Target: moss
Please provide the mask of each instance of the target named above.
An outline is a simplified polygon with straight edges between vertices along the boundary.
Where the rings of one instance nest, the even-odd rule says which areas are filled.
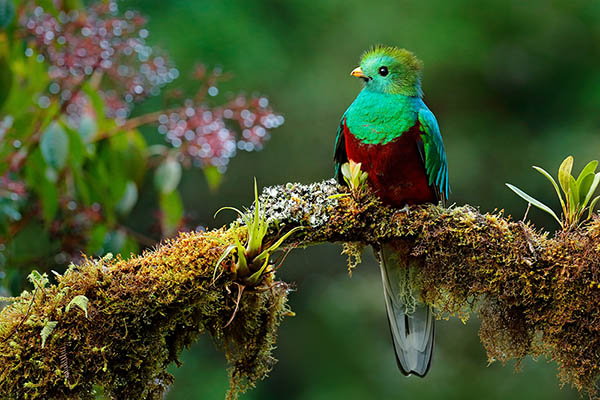
[[[244,227],[234,226],[203,233],[186,233],[128,261],[117,258],[89,259],[67,271],[56,284],[24,292],[0,312],[0,398],[94,398],[94,387],[99,387],[111,398],[159,399],[173,379],[165,370],[170,363],[177,363],[181,350],[192,343],[200,333],[208,333],[223,351],[230,365],[231,389],[227,397],[234,398],[268,374],[275,362],[272,354],[280,321],[290,312],[287,306],[288,284],[276,281],[274,274],[268,274],[258,287],[241,290],[230,272],[231,259],[225,260],[215,272],[216,262],[235,236],[244,241],[247,233]],[[439,317],[457,316],[466,320],[469,311],[478,313],[482,321],[480,336],[491,362],[544,355],[558,363],[560,379],[595,397],[594,384],[600,372],[600,229],[600,218],[578,229],[550,236],[530,225],[510,220],[500,213],[482,214],[468,206],[445,209],[431,204],[403,211],[386,208],[371,193],[349,196],[331,180],[310,185],[290,184],[265,189],[261,198],[273,229],[272,237],[301,224],[305,228],[289,242],[302,246],[335,241],[350,243],[345,248],[354,263],[362,245],[392,244],[409,265],[417,266],[421,297],[436,306]],[[86,296],[88,317],[79,308],[65,313],[65,308],[76,296]],[[51,320],[57,323],[42,346],[42,330]]]
[[[226,273],[213,283],[213,268],[223,248],[222,241],[231,240],[232,231],[220,230],[202,234],[186,233],[173,240],[168,240],[156,249],[129,260],[115,259],[87,260],[81,265],[72,267],[58,280],[58,284],[33,293],[24,293],[0,313],[0,360],[3,367],[0,373],[0,398],[94,398],[93,385],[103,386],[105,394],[114,398],[159,399],[173,378],[164,370],[172,362],[178,362],[177,357],[183,348],[190,345],[199,334],[206,331],[214,337],[217,344],[224,349],[231,364],[235,390],[243,389],[266,375],[273,363],[271,353],[280,319],[287,312],[285,284],[275,284],[272,290],[246,292],[233,324],[223,329],[234,310],[234,299]],[[76,295],[84,295],[89,299],[87,320],[83,312],[64,312],[65,308]],[[57,321],[56,328],[47,336],[44,348],[40,334],[46,321]]]

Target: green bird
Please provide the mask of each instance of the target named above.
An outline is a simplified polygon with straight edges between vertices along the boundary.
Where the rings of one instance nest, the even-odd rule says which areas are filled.
[[[350,74],[363,80],[364,87],[343,115],[337,133],[334,156],[336,178],[341,184],[345,184],[341,171],[341,165],[351,160],[361,164],[362,170],[368,172],[368,181],[375,194],[387,205],[401,209],[408,205],[444,202],[449,194],[448,171],[445,150],[436,118],[422,100],[423,93],[421,87],[422,62],[409,51],[393,47],[377,46],[363,54],[359,66]],[[435,321],[431,306],[422,303],[415,283],[419,265],[407,265],[405,260],[409,252],[391,243],[382,243],[377,251],[381,266],[385,303],[397,361],[400,371],[407,376],[413,374],[424,378],[430,367],[434,344]]]

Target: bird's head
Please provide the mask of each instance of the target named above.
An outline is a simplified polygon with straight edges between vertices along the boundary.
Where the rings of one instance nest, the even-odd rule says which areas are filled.
[[[365,81],[365,87],[369,90],[390,94],[400,94],[408,96],[422,96],[421,81],[422,62],[413,54],[407,50],[394,47],[381,46],[377,46],[363,53],[359,66],[351,72],[352,76],[359,77]]]

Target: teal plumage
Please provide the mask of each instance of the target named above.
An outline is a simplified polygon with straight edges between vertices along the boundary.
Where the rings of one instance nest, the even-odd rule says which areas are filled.
[[[411,53],[406,50],[379,46],[365,53],[359,66],[351,74],[364,80],[365,86],[343,115],[338,129],[335,146],[336,177],[340,183],[344,183],[340,168],[343,163],[351,160],[361,164],[361,168],[368,173],[368,183],[385,204],[400,208],[406,205],[445,201],[449,193],[448,171],[445,151],[439,127],[435,117],[422,100],[421,77],[422,63]],[[429,369],[433,350],[434,320],[431,307],[416,300],[419,296],[414,277],[419,267],[406,265],[407,252],[400,258],[397,246],[392,243],[381,243],[377,251],[380,259],[385,300],[398,366],[405,375],[424,376]]]

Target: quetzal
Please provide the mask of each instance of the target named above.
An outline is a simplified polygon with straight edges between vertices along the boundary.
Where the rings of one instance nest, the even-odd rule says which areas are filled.
[[[387,205],[398,208],[416,204],[444,202],[449,192],[447,161],[441,134],[435,117],[422,100],[421,78],[422,64],[411,52],[393,47],[378,46],[364,53],[358,67],[350,73],[364,81],[364,87],[343,115],[338,129],[334,154],[337,181],[344,184],[340,166],[350,160],[362,164],[360,168],[368,173],[368,181],[375,194]],[[377,251],[381,266],[385,302],[398,365],[403,374],[424,377],[430,367],[434,343],[434,316],[430,306],[421,302],[418,291],[414,284],[418,265],[409,265],[397,255],[398,250],[390,243],[382,243]]]

